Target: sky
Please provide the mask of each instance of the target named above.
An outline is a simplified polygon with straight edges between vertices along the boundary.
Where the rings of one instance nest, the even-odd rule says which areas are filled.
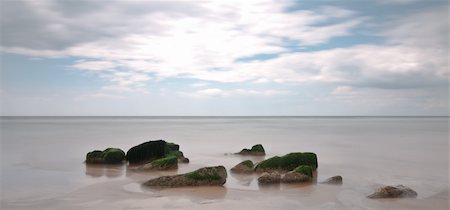
[[[449,91],[448,46],[449,29],[447,0],[319,0],[292,1],[256,0],[201,1],[75,0],[1,0],[1,40],[0,47],[1,59],[0,108],[2,116],[248,116],[289,116],[428,115],[449,116]]]

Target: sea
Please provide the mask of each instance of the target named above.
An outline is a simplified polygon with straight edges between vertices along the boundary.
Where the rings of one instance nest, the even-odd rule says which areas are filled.
[[[449,209],[449,117],[0,117],[1,174],[1,209],[260,209]],[[101,150],[111,147],[118,147],[126,151],[134,146],[147,141],[160,139],[180,144],[180,149],[190,160],[190,164],[179,164],[178,170],[145,172],[130,170],[127,165],[115,166],[91,166],[84,163],[86,153],[93,150]],[[282,184],[270,186],[262,186],[257,183],[258,174],[242,175],[230,173],[229,169],[240,162],[248,159],[258,162],[276,155],[280,156],[292,152],[313,152],[317,154],[319,164],[314,184]],[[189,172],[202,167],[224,165],[228,171],[227,181],[223,187],[197,187],[174,189],[149,189],[141,184],[152,178]],[[404,185],[418,192],[418,198],[373,200],[365,197],[384,185]],[[267,156],[259,157],[241,156],[234,153],[257,144],[263,144]],[[343,177],[343,185],[324,185],[319,182],[337,174]]]

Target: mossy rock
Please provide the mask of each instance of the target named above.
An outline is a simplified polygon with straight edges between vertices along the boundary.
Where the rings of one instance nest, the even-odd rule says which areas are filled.
[[[313,170],[312,166],[308,165],[301,165],[299,166],[292,171],[294,171],[298,173],[303,174],[311,178],[313,177]]]
[[[262,145],[261,144],[257,144],[253,146],[251,147],[253,148],[249,149],[245,148],[243,149],[238,153],[236,154],[245,155],[265,155],[265,151]]]
[[[253,169],[254,165],[252,161],[250,160],[247,160],[243,161],[232,168],[230,170],[231,172],[238,173],[250,173],[254,172]]]
[[[125,154],[123,150],[116,148],[108,148],[102,152],[103,154],[104,163],[109,164],[118,164],[122,163],[125,159]]]
[[[178,168],[178,161],[176,156],[169,156],[167,157],[155,160],[150,163],[144,165],[137,168],[137,170],[167,170],[174,169]]]
[[[284,170],[289,171],[293,170],[295,168],[300,165],[304,165],[303,162],[303,154],[298,152],[296,153],[290,153],[283,156],[281,158],[280,162],[279,167]]]
[[[258,145],[255,145],[252,147],[250,151],[253,152],[260,152],[265,153],[264,147],[260,144],[256,144]]]
[[[276,156],[265,160],[258,163],[255,169],[260,172],[267,171],[281,170],[282,171],[290,171],[301,165],[307,165],[311,166],[314,171],[318,166],[316,154],[308,152],[309,153],[303,153],[297,152],[295,153],[290,153],[285,155],[281,157]]]
[[[91,152],[89,152],[87,153],[85,162],[88,163],[103,163],[103,152],[99,150],[95,150]]]
[[[86,163],[91,164],[118,164],[122,163],[125,159],[125,155],[124,151],[118,148],[109,148],[103,151],[97,150],[87,153],[86,158]]]
[[[197,186],[201,186],[214,185],[219,186],[225,184],[227,176],[226,168],[222,166],[216,166],[214,167],[209,167],[201,168],[195,171],[184,174],[177,175],[171,176],[164,176],[152,179],[143,184],[150,187],[157,187],[161,188],[172,187]]]
[[[131,164],[137,164],[141,163],[150,162],[154,160],[162,158],[166,156],[167,149],[167,145],[166,141],[162,140],[158,140],[154,141],[150,141],[140,144],[129,149],[126,154],[126,158],[129,162]]]
[[[258,171],[269,171],[278,170],[280,167],[280,163],[282,159],[282,158],[278,156],[274,156],[274,157],[264,160],[257,164],[255,170]]]
[[[173,156],[169,156],[169,157],[162,158],[154,161],[152,161],[152,165],[155,167],[163,169],[172,168],[176,168],[178,163],[177,157]]]
[[[166,145],[166,153],[169,153],[173,151],[179,151],[180,147],[179,145],[171,142],[167,142]]]
[[[306,153],[302,153],[302,164],[305,165],[309,165],[313,167],[313,171],[314,170],[319,167],[318,166],[317,155],[315,153],[309,152],[304,152]]]

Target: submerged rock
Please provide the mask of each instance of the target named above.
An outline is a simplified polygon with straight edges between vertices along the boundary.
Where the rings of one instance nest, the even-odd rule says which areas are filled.
[[[251,149],[247,149],[245,148],[238,153],[236,154],[245,155],[265,155],[265,151],[262,145],[260,144],[256,144],[258,145],[254,145]]]
[[[125,159],[125,155],[124,151],[118,148],[107,148],[107,149],[103,151],[97,150],[87,153],[85,162],[89,164],[118,164],[123,163]]]
[[[277,156],[262,161],[256,165],[255,169],[257,172],[276,171],[290,171],[296,168],[301,165],[311,166],[312,170],[316,170],[318,166],[317,157],[315,153],[307,152],[303,153],[297,152],[295,153],[290,153],[285,155],[281,157]]]
[[[171,176],[165,176],[149,180],[142,185],[148,186],[155,187],[160,187],[164,188],[169,187],[197,186],[217,185],[219,186],[225,184],[227,176],[226,170],[224,166],[217,166],[213,167],[207,167],[201,168],[195,171],[184,174],[177,175]]]
[[[231,167],[231,172],[238,173],[250,173],[254,172],[253,167],[254,165],[252,161],[251,160],[247,160],[238,164],[232,168]]]
[[[178,167],[178,161],[176,156],[169,156],[167,157],[155,160],[150,163],[144,165],[136,169],[139,170],[166,170],[177,169]]]
[[[328,184],[341,185],[343,183],[343,179],[342,176],[333,176],[322,182],[320,183],[324,184]]]
[[[306,182],[310,182],[312,180],[311,177],[308,176],[304,174],[295,171],[291,171],[287,173],[282,177],[281,182],[286,183],[293,183]]]
[[[410,188],[409,188],[402,185],[398,185],[394,187],[392,186],[385,186],[379,189],[376,192],[366,197],[374,199],[383,198],[413,198],[417,197],[418,193]]]
[[[281,177],[280,173],[276,172],[264,172],[258,179],[258,183],[261,184],[273,184],[280,183],[281,179]]]

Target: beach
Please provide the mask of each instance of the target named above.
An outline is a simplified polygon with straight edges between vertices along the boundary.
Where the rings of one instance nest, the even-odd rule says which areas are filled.
[[[449,117],[444,117],[1,117],[1,209],[223,209],[421,209],[449,209]],[[318,155],[317,183],[335,175],[342,175],[343,185],[305,184],[286,184],[267,186],[259,186],[257,181],[258,175],[241,175],[230,173],[229,169],[240,162],[249,159],[257,162],[276,155],[283,155],[291,152],[314,152]],[[143,172],[136,172],[125,165],[119,166],[87,165],[83,163],[86,153],[95,149],[105,149],[109,147],[117,147],[126,150],[144,141],[162,139],[179,144],[185,156],[190,159],[190,164],[179,164],[178,170]],[[167,189],[162,190],[143,187],[142,183],[154,177],[184,173],[203,167],[222,165],[229,171],[227,181],[223,187],[198,187]],[[399,184],[410,187],[418,193],[418,198],[376,200],[365,197],[381,186]],[[262,157],[242,156],[232,154],[255,144],[264,144],[267,155]]]

